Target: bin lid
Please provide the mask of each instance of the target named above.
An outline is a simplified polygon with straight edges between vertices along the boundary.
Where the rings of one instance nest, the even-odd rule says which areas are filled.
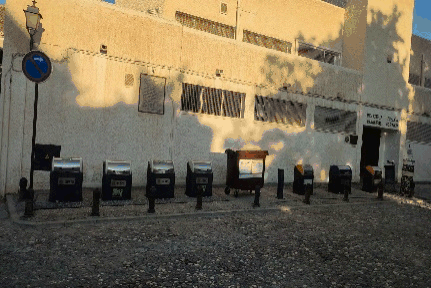
[[[299,164],[297,165],[296,166],[297,170],[303,175],[312,175],[314,174],[313,167],[311,165],[307,164]]]
[[[192,171],[196,173],[201,173],[210,172],[212,171],[211,162],[212,161],[191,160],[193,161],[189,161],[189,164]]]
[[[153,173],[158,173],[162,174],[175,172],[174,171],[173,160],[153,160],[151,161],[150,162],[150,168]]]
[[[105,160],[105,169],[104,173],[107,174],[115,174],[130,175],[131,173],[131,161],[108,160],[107,160]]]
[[[380,167],[376,166],[372,166],[368,165],[367,167],[366,165],[366,170],[370,172],[373,176],[376,173],[382,172],[382,169]]]
[[[70,158],[64,157],[53,157],[52,162],[52,171],[66,170],[69,171],[77,171],[82,172],[83,168],[82,159],[81,157],[68,157]]]
[[[342,172],[347,173],[345,172],[350,172],[351,174],[351,167],[348,165],[331,165],[330,168],[330,173],[332,169],[336,174],[336,171]]]

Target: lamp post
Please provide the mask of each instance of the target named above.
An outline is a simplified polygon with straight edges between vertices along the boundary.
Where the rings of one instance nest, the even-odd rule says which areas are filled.
[[[27,10],[24,11],[26,18],[26,27],[28,32],[30,36],[30,51],[33,51],[34,41],[33,37],[36,33],[40,23],[40,19],[42,19],[42,15],[39,12],[39,8],[35,6],[37,1],[33,0],[33,6],[28,5]],[[37,115],[38,93],[38,83],[35,83],[35,93],[34,108],[33,129],[32,144],[31,161],[30,180],[29,189],[33,188],[34,161],[35,147],[36,129]]]

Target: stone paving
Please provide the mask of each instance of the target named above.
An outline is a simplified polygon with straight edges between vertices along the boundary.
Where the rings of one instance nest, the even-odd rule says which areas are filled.
[[[431,210],[428,202],[416,198],[408,199],[395,195],[386,194],[384,201],[376,200],[376,193],[367,193],[354,188],[347,204],[341,200],[343,196],[326,192],[325,186],[317,187],[309,205],[302,203],[304,196],[293,194],[288,186],[284,187],[284,200],[276,199],[276,186],[265,186],[262,190],[261,208],[252,208],[254,196],[247,191],[241,192],[238,198],[224,194],[222,187],[217,187],[212,198],[204,200],[202,212],[194,210],[195,199],[182,196],[179,189],[175,199],[167,201],[161,200],[156,205],[156,215],[149,215],[146,211],[148,207],[143,197],[139,198],[139,190],[131,203],[103,203],[100,217],[90,217],[91,190],[85,190],[83,208],[39,209],[31,219],[14,221],[0,217],[0,287],[375,287],[431,287],[431,240]],[[74,219],[81,220],[94,218],[107,219],[103,223],[70,222],[66,225],[49,225],[54,219],[63,221]],[[42,208],[47,204],[42,192],[36,202]],[[13,203],[18,215],[22,215],[23,203]],[[124,221],[111,221],[113,216]],[[42,224],[32,226],[19,223]]]

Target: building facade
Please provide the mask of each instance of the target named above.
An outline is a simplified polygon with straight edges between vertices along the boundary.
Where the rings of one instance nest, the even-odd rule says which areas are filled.
[[[114,4],[96,0],[47,0],[37,4],[43,17],[41,27],[35,37],[36,48],[49,56],[53,64],[52,76],[39,86],[39,96],[36,143],[61,145],[61,156],[78,156],[84,159],[84,187],[100,186],[102,175],[102,162],[107,159],[132,160],[133,186],[145,186],[147,162],[152,159],[174,160],[177,184],[185,184],[187,160],[212,160],[215,184],[224,184],[226,177],[226,149],[261,149],[270,151],[266,163],[265,183],[277,182],[277,168],[285,169],[286,181],[293,181],[293,166],[299,163],[309,163],[314,167],[316,182],[327,182],[329,166],[335,164],[352,166],[354,181],[359,181],[361,168],[366,165],[384,165],[388,159],[395,161],[398,180],[406,148],[410,144],[416,159],[415,181],[431,181],[430,154],[431,132],[430,71],[426,63],[431,63],[430,42],[412,35],[413,0],[351,0],[341,1],[301,0],[243,1],[237,0],[178,1],[170,0],[116,0]],[[16,192],[20,178],[29,176],[33,115],[34,85],[22,75],[21,59],[29,50],[29,37],[25,27],[24,9],[30,4],[28,0],[13,0],[6,4],[4,54],[0,109],[1,132],[0,190],[2,194]],[[49,188],[49,172],[35,170],[35,189]]]

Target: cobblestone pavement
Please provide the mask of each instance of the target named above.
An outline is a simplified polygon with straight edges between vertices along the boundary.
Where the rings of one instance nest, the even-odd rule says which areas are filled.
[[[73,224],[62,227],[43,226],[39,227],[24,227],[14,224],[8,219],[0,219],[0,287],[403,287],[431,287],[431,228],[431,210],[414,202],[401,201],[395,196],[390,196],[383,202],[373,201],[374,195],[353,191],[352,195],[365,198],[352,198],[350,203],[337,205],[343,201],[323,203],[329,194],[322,194],[321,204],[317,203],[319,190],[310,206],[302,205],[301,198],[289,197],[272,211],[255,210],[202,216],[198,214],[175,218],[150,218],[131,221],[90,224]],[[246,193],[237,197],[249,206],[253,196]],[[220,203],[241,203],[233,200]],[[357,202],[353,199],[366,199],[367,201]],[[50,209],[59,212],[68,209]],[[174,205],[167,203],[155,207]]]

